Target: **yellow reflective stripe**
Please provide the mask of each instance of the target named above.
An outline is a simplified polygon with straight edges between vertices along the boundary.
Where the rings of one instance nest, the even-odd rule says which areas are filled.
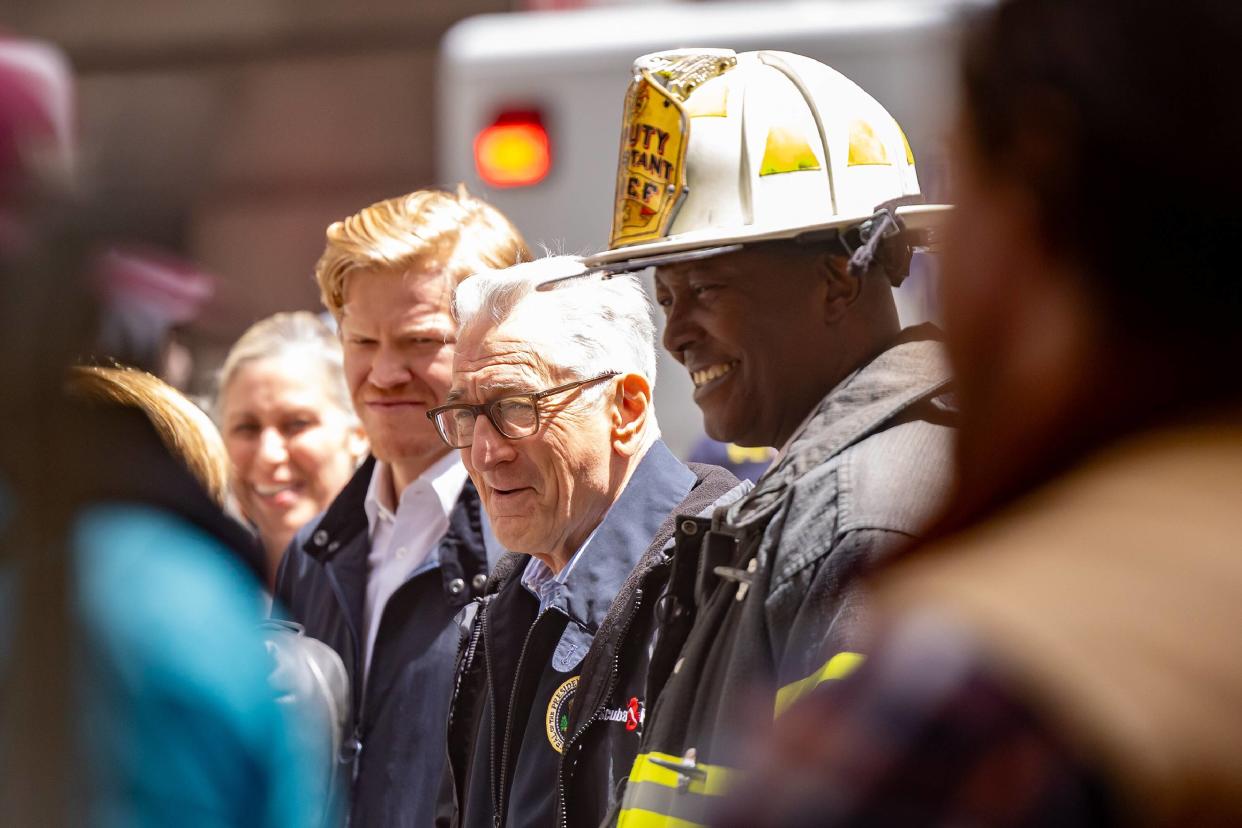
[[[655,758],[670,764],[679,765],[686,764],[688,768],[692,767],[696,772],[684,789],[692,793],[713,796],[721,796],[737,771],[727,767],[712,765],[700,762],[690,765],[682,757],[656,752],[637,755],[628,780],[632,783],[648,782],[667,787],[678,788],[685,776],[670,768],[662,766],[649,760]]]
[[[797,700],[825,681],[840,679],[852,672],[865,658],[862,654],[850,652],[840,652],[827,661],[822,667],[810,676],[782,687],[776,695],[774,717],[779,717]]]
[[[706,819],[711,807],[710,797],[723,796],[738,772],[727,767],[689,761],[681,757],[665,753],[651,752],[638,755],[633,764],[618,817],[617,828],[701,828],[702,824],[695,820]],[[693,773],[684,774],[675,769],[681,765]],[[661,762],[675,767],[665,767]]]
[[[640,809],[625,809],[620,812],[617,823],[617,828],[704,828],[701,824]]]

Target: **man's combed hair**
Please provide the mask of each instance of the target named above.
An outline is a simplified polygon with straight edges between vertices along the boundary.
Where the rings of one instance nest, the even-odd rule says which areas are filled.
[[[374,204],[327,227],[325,250],[314,269],[324,305],[339,319],[342,313],[349,276],[359,270],[440,272],[448,274],[455,283],[480,270],[503,268],[531,258],[524,240],[510,221],[492,206],[471,195],[460,185],[455,193],[437,190],[421,190]]]
[[[534,312],[546,315],[550,360],[578,379],[586,379],[607,371],[629,372],[643,375],[654,387],[656,376],[655,330],[650,301],[638,278],[631,275],[604,279],[599,273],[559,282],[545,291],[537,290],[541,283],[585,272],[581,261],[573,256],[549,257],[503,269],[479,272],[459,285],[454,299],[454,314],[462,333],[480,321],[498,324],[510,316],[519,305]]]

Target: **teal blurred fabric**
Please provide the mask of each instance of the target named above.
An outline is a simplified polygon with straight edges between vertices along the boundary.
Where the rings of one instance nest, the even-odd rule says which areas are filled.
[[[266,681],[270,665],[257,625],[262,613],[261,588],[239,560],[207,533],[168,513],[148,507],[119,504],[92,506],[81,513],[70,532],[75,561],[79,639],[77,732],[85,766],[86,822],[93,826],[308,826],[321,824],[324,792],[306,789],[319,758],[294,750],[293,728]]]

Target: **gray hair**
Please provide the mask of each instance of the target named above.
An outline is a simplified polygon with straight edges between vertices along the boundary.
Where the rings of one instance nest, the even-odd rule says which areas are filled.
[[[587,379],[608,371],[642,374],[654,388],[656,376],[655,329],[650,301],[637,276],[629,275],[606,279],[596,273],[553,284],[545,291],[535,291],[541,283],[584,273],[586,269],[578,257],[553,256],[500,269],[479,272],[463,281],[456,290],[452,311],[462,333],[482,319],[497,325],[512,314],[519,305],[539,298],[547,323],[550,361],[565,369],[577,379]]]
[[[306,311],[277,313],[252,325],[230,349],[218,374],[214,413],[218,423],[222,417],[222,405],[229,386],[243,366],[252,362],[279,357],[292,353],[309,357],[308,365],[318,364],[323,373],[327,397],[350,417],[351,421],[356,419],[344,373],[342,348],[339,339],[331,327],[316,315]]]

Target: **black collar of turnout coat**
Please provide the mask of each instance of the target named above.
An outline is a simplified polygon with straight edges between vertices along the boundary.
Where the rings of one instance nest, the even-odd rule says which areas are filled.
[[[389,597],[379,624],[363,698],[364,617],[371,538],[364,505],[376,460],[368,458],[322,516],[303,528],[288,548],[276,579],[276,611],[305,626],[306,634],[332,646],[343,659],[351,680],[354,731],[342,759],[355,765],[350,826],[425,826],[430,824],[444,764],[443,749],[454,665],[460,636],[454,617],[472,599],[482,594],[489,565],[479,495],[468,479],[449,516],[449,527],[429,556]]]

